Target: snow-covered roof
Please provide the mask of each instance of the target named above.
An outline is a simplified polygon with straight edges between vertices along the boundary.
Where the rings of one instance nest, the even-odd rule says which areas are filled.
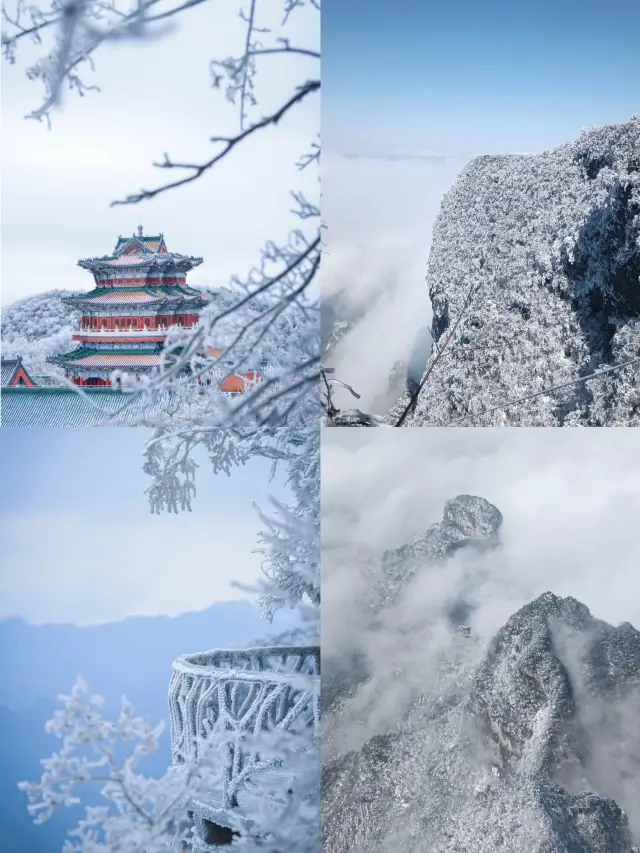
[[[125,410],[112,418],[105,419],[105,415],[98,411],[81,395],[71,388],[41,387],[31,388],[2,388],[0,395],[0,426],[5,427],[43,427],[136,426],[143,417],[157,417],[169,409],[170,393],[155,396],[153,403],[136,396],[131,396],[131,401]],[[98,388],[85,390],[88,399],[108,412],[113,412],[126,402],[125,393],[117,389]]]
[[[9,385],[18,369],[21,363],[21,358],[15,359],[1,359],[1,386]]]
[[[175,267],[184,272],[202,263],[203,258],[172,252],[168,252],[163,235],[148,237],[139,233],[129,238],[119,237],[114,250],[112,254],[103,256],[79,260],[77,265],[92,271],[104,271],[111,268],[142,267]]]
[[[139,287],[135,288],[121,287],[98,287],[85,294],[65,297],[64,301],[78,307],[91,309],[95,306],[105,305],[111,308],[118,306],[125,306],[133,308],[137,305],[144,306],[153,306],[161,310],[165,308],[174,312],[180,309],[196,309],[204,307],[209,300],[198,291],[178,285],[162,287]]]
[[[23,365],[21,356],[14,359],[1,359],[1,373],[0,384],[2,387],[7,386],[11,386],[16,380],[18,373],[22,373],[22,378],[27,382],[34,382]]]

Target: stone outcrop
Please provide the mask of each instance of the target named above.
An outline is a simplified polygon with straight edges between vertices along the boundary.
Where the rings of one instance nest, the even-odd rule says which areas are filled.
[[[595,380],[506,407],[505,402],[640,357],[640,115],[627,123],[584,131],[577,141],[538,155],[484,156],[469,162],[444,200],[434,230],[427,279],[433,310],[432,335],[435,344],[427,370],[461,317],[450,343],[423,388],[405,426],[444,425],[458,421],[466,425],[640,425],[640,364],[622,369]],[[387,416],[390,424],[396,421],[410,400],[406,394]]]

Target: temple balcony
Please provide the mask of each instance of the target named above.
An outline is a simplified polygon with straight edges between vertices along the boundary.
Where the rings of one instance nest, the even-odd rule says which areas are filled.
[[[261,735],[267,730],[288,731],[293,724],[306,726],[318,733],[319,707],[320,647],[293,647],[277,646],[233,650],[219,650],[182,656],[173,663],[173,674],[169,691],[173,763],[197,762],[203,739],[222,733],[228,741],[229,763],[219,788],[205,800],[192,803],[193,835],[188,848],[194,853],[208,853],[232,843],[233,837],[251,825],[251,814],[256,805],[256,793],[251,783],[259,773],[263,781],[280,791],[296,772],[296,763],[306,760],[303,752],[287,759],[286,766],[270,757],[261,757],[258,746]]]

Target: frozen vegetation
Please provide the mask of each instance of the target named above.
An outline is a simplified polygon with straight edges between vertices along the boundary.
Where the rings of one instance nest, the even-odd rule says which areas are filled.
[[[384,555],[380,565],[389,585],[380,585],[365,607],[369,614],[368,648],[375,651],[352,660],[325,660],[323,682],[326,707],[323,768],[325,853],[496,853],[638,853],[640,841],[640,632],[627,622],[615,627],[593,617],[585,604],[547,592],[517,610],[493,636],[484,640],[473,626],[473,587],[462,583],[463,595],[439,614],[425,601],[421,626],[397,626],[404,649],[414,644],[413,683],[403,702],[393,699],[411,678],[403,665],[381,666],[379,636],[385,629],[385,611],[392,613],[400,585],[409,583],[414,565],[439,578],[438,570],[454,571],[461,554],[497,546],[502,516],[484,499],[462,494],[446,504],[443,520],[402,548]],[[390,725],[380,725],[381,710],[395,707],[397,711]]]
[[[468,164],[444,199],[435,227],[426,278],[433,307],[433,350],[425,369],[429,372],[414,409],[403,423],[407,426],[444,425],[459,422],[466,425],[570,425],[593,426],[640,425],[640,363],[518,403],[511,401],[587,376],[599,370],[640,358],[640,115],[627,123],[584,131],[577,141],[538,155],[483,156]],[[410,400],[407,393],[388,415],[389,423],[396,422]]]
[[[153,480],[147,494],[152,513],[188,511],[195,494],[196,463],[192,455],[197,445],[206,451],[214,474],[227,474],[256,455],[284,467],[293,500],[286,504],[273,500],[270,511],[256,509],[262,522],[257,551],[262,555],[262,576],[253,589],[268,621],[282,609],[295,612],[297,618],[288,620],[287,633],[269,637],[269,645],[294,640],[294,648],[258,648],[253,644],[246,650],[217,650],[179,656],[175,662],[170,698],[173,764],[160,776],[147,776],[142,765],[159,749],[162,725],[152,727],[146,717],[135,716],[132,704],[123,699],[119,717],[112,722],[101,714],[102,698],[91,694],[81,677],[45,728],[63,742],[59,753],[41,762],[45,769],[39,781],[19,784],[29,799],[28,810],[37,823],[44,823],[63,807],[82,803],[88,782],[96,784],[103,800],[100,808],[86,806],[86,815],[64,845],[67,853],[167,853],[168,849],[204,853],[229,842],[249,853],[315,853],[319,848],[319,785],[318,724],[319,700],[320,530],[319,429],[315,426],[286,429],[200,429],[166,434],[159,430],[147,446],[144,470]]]
[[[72,291],[53,290],[34,296],[28,297],[2,309],[1,330],[2,356],[6,358],[22,356],[26,369],[33,375],[51,375],[62,374],[61,370],[46,362],[48,357],[74,349],[76,345],[71,338],[80,321],[80,312],[65,303],[61,297],[74,295]]]

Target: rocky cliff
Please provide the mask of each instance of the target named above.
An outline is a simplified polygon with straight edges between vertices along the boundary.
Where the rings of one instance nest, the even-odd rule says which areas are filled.
[[[325,853],[615,853],[640,853],[640,632],[627,622],[615,627],[593,617],[587,607],[573,598],[560,598],[548,592],[518,610],[487,644],[469,632],[459,632],[452,617],[447,651],[429,675],[431,680],[390,729],[351,749],[333,749],[339,727],[353,725],[354,693],[364,685],[372,702],[389,703],[389,684],[376,694],[363,669],[343,681],[326,718],[326,752],[323,767]],[[496,508],[480,498],[460,496],[447,504],[444,521],[416,539],[405,555],[411,561],[419,548],[427,561],[445,562],[459,543],[494,543],[502,518]]]
[[[467,425],[640,425],[640,364],[509,406],[508,402],[640,357],[640,115],[627,123],[585,131],[576,142],[538,155],[484,156],[469,163],[444,199],[434,230],[427,279],[433,310],[432,336],[435,345],[426,369],[433,369],[405,426],[442,425],[457,422]],[[407,395],[390,411],[387,422],[395,422],[409,401]],[[440,359],[432,364],[454,332]]]

